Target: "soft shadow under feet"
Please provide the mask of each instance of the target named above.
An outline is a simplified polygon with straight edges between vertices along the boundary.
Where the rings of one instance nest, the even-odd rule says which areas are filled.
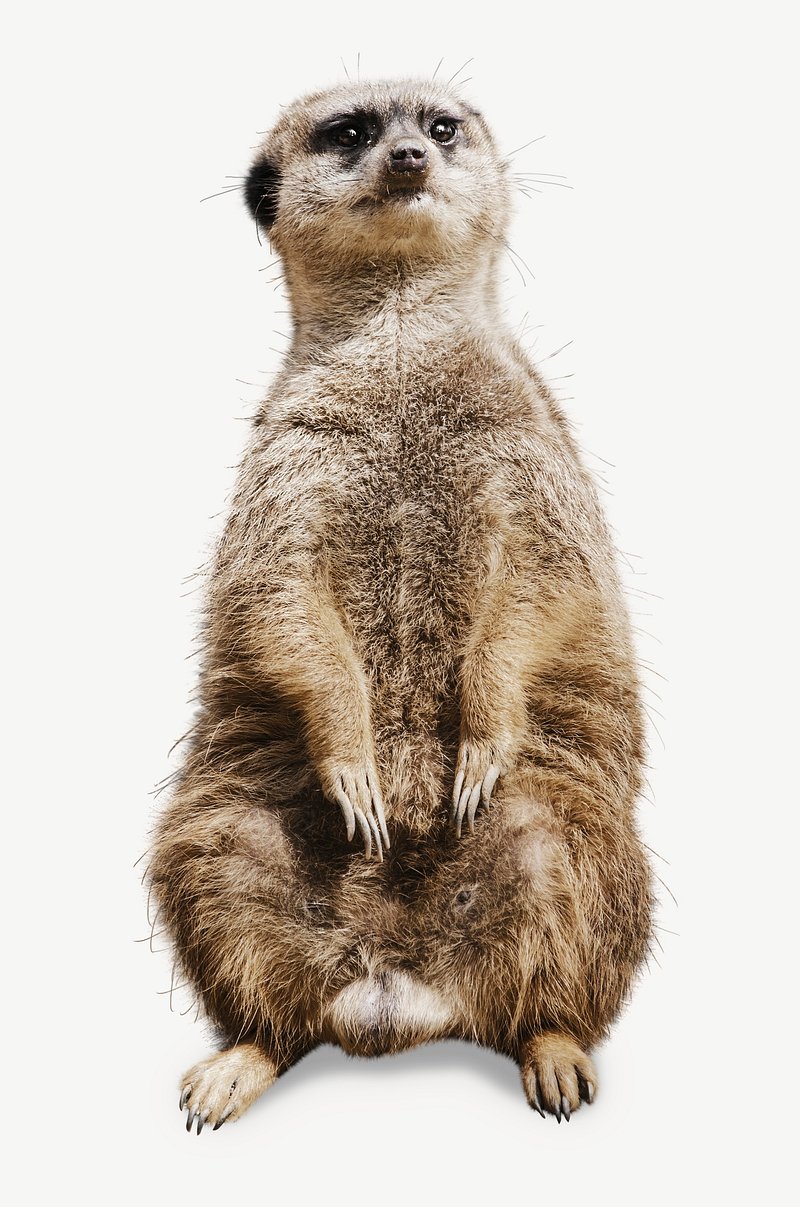
[[[333,1044],[317,1047],[283,1075],[265,1098],[273,1099],[283,1091],[295,1090],[303,1093],[318,1082],[341,1070],[346,1065],[356,1064],[360,1074],[384,1080],[414,1078],[421,1071],[434,1070],[445,1074],[451,1070],[468,1069],[486,1080],[511,1098],[519,1099],[522,1094],[518,1065],[510,1059],[495,1052],[462,1040],[445,1040],[428,1044],[398,1054],[373,1057],[350,1057]]]

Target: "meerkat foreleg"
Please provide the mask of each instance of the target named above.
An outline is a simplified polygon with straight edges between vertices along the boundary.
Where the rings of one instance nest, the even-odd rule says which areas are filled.
[[[265,674],[300,715],[307,747],[326,797],[341,808],[349,842],[359,830],[368,859],[374,851],[379,861],[390,844],[380,787],[372,735],[368,686],[365,673],[333,602],[321,586],[310,583],[292,583],[291,594],[284,588],[282,607],[273,606],[258,630],[258,657]]]
[[[464,651],[460,671],[461,734],[451,806],[451,818],[460,837],[464,823],[472,832],[478,806],[488,806],[496,781],[513,767],[526,724],[526,688],[542,659],[544,653],[537,631],[544,619],[517,584],[501,581],[490,585],[485,592]]]

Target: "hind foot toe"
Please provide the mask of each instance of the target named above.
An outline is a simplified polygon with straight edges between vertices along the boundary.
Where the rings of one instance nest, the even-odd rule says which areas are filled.
[[[572,1112],[578,1109],[582,1101],[592,1103],[596,1093],[597,1079],[592,1061],[570,1037],[560,1032],[545,1032],[533,1038],[524,1046],[520,1062],[523,1085],[529,1105],[543,1117],[546,1112],[554,1115],[560,1124],[562,1116],[569,1122]]]
[[[198,1136],[207,1123],[216,1131],[224,1122],[235,1120],[277,1079],[276,1065],[254,1044],[243,1044],[217,1054],[191,1068],[182,1079],[179,1107],[181,1111],[188,1109],[187,1131],[191,1131],[196,1121]]]

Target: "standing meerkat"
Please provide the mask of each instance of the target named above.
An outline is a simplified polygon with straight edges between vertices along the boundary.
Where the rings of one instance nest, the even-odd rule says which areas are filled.
[[[448,1037],[472,1040],[516,1059],[530,1106],[561,1119],[594,1096],[597,1080],[589,1052],[615,1018],[646,953],[651,931],[651,879],[634,815],[643,755],[643,726],[633,648],[610,539],[595,491],[555,401],[500,314],[497,280],[510,209],[509,173],[482,116],[450,90],[427,81],[345,85],[305,97],[288,108],[264,141],[246,181],[246,202],[283,262],[294,322],[291,349],[255,422],[208,585],[198,714],[182,768],[154,836],[149,878],[178,959],[226,1046],[184,1076],[179,1100],[190,1130],[236,1118],[285,1070],[320,1043],[335,1043],[354,1055],[377,1055]]]

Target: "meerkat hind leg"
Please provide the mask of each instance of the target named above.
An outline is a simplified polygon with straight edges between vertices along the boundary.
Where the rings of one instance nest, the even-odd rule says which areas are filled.
[[[181,1083],[180,1110],[188,1109],[187,1131],[191,1131],[193,1124],[197,1119],[197,1135],[207,1122],[216,1130],[225,1122],[239,1118],[259,1096],[276,1080],[278,1073],[276,1065],[263,1050],[254,1044],[245,1043],[220,1052],[192,1067],[184,1076]]]
[[[587,1054],[566,1034],[556,1031],[548,1031],[535,1036],[523,1046],[520,1063],[523,1086],[530,1106],[544,1118],[545,1112],[552,1113],[560,1124],[562,1115],[568,1122],[572,1111],[577,1110],[582,1101],[592,1103],[596,1092],[597,1078],[593,1063]]]

